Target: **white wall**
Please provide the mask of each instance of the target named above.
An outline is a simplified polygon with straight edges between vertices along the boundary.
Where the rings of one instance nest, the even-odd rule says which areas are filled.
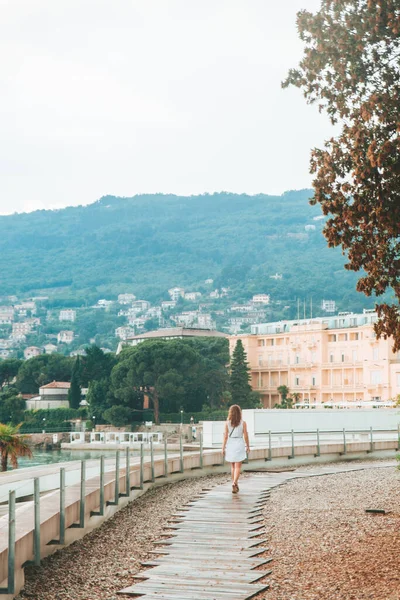
[[[335,410],[328,409],[318,410],[313,409],[305,410],[297,410],[264,409],[260,410],[243,410],[243,418],[247,425],[251,443],[262,442],[262,434],[267,435],[269,430],[274,431],[314,431],[318,430],[340,431],[344,428],[351,430],[370,429],[396,429],[400,423],[400,411],[395,409],[349,410],[351,409]],[[222,444],[224,421],[203,421],[203,440],[206,447]]]

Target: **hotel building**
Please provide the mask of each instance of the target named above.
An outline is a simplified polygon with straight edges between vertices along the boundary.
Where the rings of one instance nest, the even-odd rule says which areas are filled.
[[[343,313],[333,316],[253,325],[251,334],[230,336],[230,349],[232,353],[238,339],[242,341],[251,370],[251,382],[253,389],[260,392],[264,407],[271,408],[280,401],[279,386],[288,386],[290,394],[297,393],[298,403],[307,405],[353,403],[383,403],[394,399],[400,392],[400,353],[392,352],[393,340],[376,339],[373,326],[378,317],[374,311],[365,310],[363,314]]]

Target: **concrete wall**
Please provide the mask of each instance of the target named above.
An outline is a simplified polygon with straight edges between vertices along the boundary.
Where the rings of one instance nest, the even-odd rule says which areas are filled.
[[[400,423],[400,411],[395,409],[349,410],[326,409],[320,410],[313,409],[305,410],[296,410],[265,409],[261,410],[243,410],[243,418],[247,423],[251,445],[260,443],[262,435],[266,436],[269,430],[274,432],[281,431],[314,431],[318,430],[341,431],[345,428],[349,430],[369,430],[371,426],[375,429],[396,429]],[[203,438],[205,447],[210,447],[222,444],[224,421],[203,421]]]

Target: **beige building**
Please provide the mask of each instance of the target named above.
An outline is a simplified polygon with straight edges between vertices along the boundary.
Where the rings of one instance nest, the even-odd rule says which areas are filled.
[[[32,322],[28,321],[24,321],[26,322],[21,322],[13,323],[12,328],[12,334],[13,336],[22,335],[26,335],[30,333],[33,327],[33,326]]]
[[[74,322],[76,319],[76,311],[72,309],[65,309],[60,311],[59,316],[59,321],[67,321]]]
[[[58,344],[63,343],[64,343],[68,344],[73,342],[74,338],[74,332],[70,330],[63,330],[59,332],[57,336],[57,340]]]
[[[238,339],[242,340],[251,369],[252,387],[261,393],[264,406],[272,409],[280,400],[278,386],[287,385],[291,394],[298,393],[298,403],[307,405],[355,403],[385,403],[400,394],[400,353],[393,354],[391,340],[376,339],[372,324],[378,319],[375,311],[364,311],[364,314],[340,313],[336,316],[253,325],[251,334],[230,337],[231,353]]]
[[[39,395],[26,400],[26,406],[27,410],[49,409],[64,408],[69,408],[68,394],[70,387],[70,382],[65,382],[54,381],[39,388]]]
[[[42,352],[40,348],[35,346],[30,346],[32,347],[27,347],[24,351],[24,358],[27,360],[34,357],[39,356],[43,353]]]

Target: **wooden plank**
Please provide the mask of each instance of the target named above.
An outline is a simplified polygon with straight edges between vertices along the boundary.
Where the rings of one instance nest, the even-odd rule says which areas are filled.
[[[245,572],[239,573],[233,568],[230,570],[215,569],[203,570],[190,570],[190,573],[183,569],[173,569],[168,567],[158,570],[159,567],[133,575],[133,579],[139,579],[167,581],[170,579],[182,581],[194,581],[192,580],[207,582],[211,584],[214,581],[230,581],[234,580],[237,583],[255,583],[264,577],[266,577],[272,573],[272,571],[253,571],[253,573]]]
[[[260,593],[269,586],[254,584],[238,584],[234,581],[230,583],[226,582],[218,584],[206,585],[202,582],[187,582],[175,580],[175,584],[173,584],[169,587],[169,583],[155,582],[147,581],[143,583],[138,583],[130,588],[136,594],[151,592],[160,592],[169,588],[169,591],[173,590],[181,593],[185,590],[189,598],[193,598],[199,600],[199,596],[193,595],[205,592],[210,592],[212,587],[212,594],[216,595],[228,595],[227,600],[234,594],[240,594],[242,598],[247,598],[248,594]]]
[[[131,596],[143,596],[143,600],[247,600],[268,589],[268,585],[261,584],[260,580],[270,574],[270,570],[254,570],[271,562],[272,558],[257,558],[267,550],[262,514],[263,507],[269,499],[269,488],[275,485],[268,477],[268,487],[266,491],[265,478],[255,477],[244,482],[240,493],[232,496],[230,484],[223,484],[205,494],[200,494],[196,500],[188,503],[175,514],[162,535],[163,539],[153,542],[158,547],[149,553],[158,557],[144,562],[142,566],[155,567],[133,576],[140,582],[119,592]]]

